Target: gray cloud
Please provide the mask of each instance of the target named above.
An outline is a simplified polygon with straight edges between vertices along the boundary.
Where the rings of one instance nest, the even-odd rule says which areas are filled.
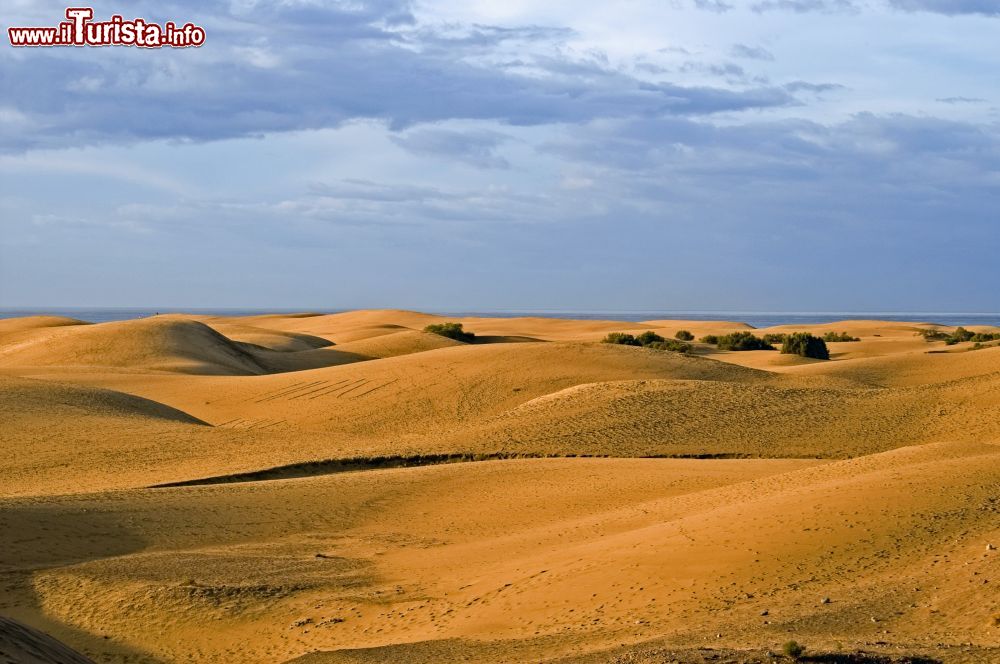
[[[734,6],[722,0],[694,0],[694,5],[699,9],[719,13],[723,13],[733,9]]]
[[[754,47],[738,43],[733,45],[730,52],[733,57],[767,61],[772,61],[775,59],[773,53],[762,47]]]
[[[680,68],[680,72],[687,73],[695,72],[719,77],[733,83],[746,83],[753,80],[743,67],[734,63],[726,63],[718,64],[695,61],[687,61]]]
[[[855,0],[765,0],[751,4],[751,9],[756,12],[779,11],[788,11],[800,13],[817,11],[829,13],[849,11],[857,11],[861,8]]]
[[[1000,16],[1000,7],[995,0],[889,0],[890,6],[905,11],[922,11],[938,13],[949,15],[978,14],[988,16]]]
[[[516,28],[417,25],[404,0],[381,0],[377,2],[325,5],[265,2],[243,5],[212,2],[192,7],[144,2],[134,3],[137,15],[197,21],[206,27],[209,39],[201,49],[147,52],[136,49],[38,49],[0,56],[0,76],[9,88],[23,91],[10,101],[8,112],[27,121],[0,135],[0,149],[8,150],[155,139],[202,141],[335,126],[360,118],[382,120],[395,130],[450,119],[493,120],[512,125],[586,122],[596,118],[641,115],[697,115],[781,106],[796,103],[785,89],[757,86],[739,90],[642,81],[612,67],[597,54],[583,58],[566,56],[555,47],[567,31],[535,26]],[[507,42],[516,42],[517,61],[509,62]],[[61,14],[53,6],[53,21]]]
[[[973,98],[961,96],[952,96],[954,97],[937,98],[936,101],[943,103],[955,105],[956,104],[978,104],[987,103],[987,99],[977,98]]]
[[[815,94],[845,90],[845,86],[839,84],[829,83],[815,83],[804,81],[793,81],[782,86],[791,93],[802,92],[807,92]]]
[[[501,133],[487,130],[469,131],[459,131],[427,128],[413,130],[402,135],[393,136],[392,141],[414,155],[449,158],[481,168],[509,168],[510,164],[507,160],[496,154],[496,149],[511,137]]]
[[[884,0],[883,5],[900,11],[937,13],[951,16],[966,15],[1000,16],[1000,8],[994,0]],[[785,11],[800,13],[813,12],[835,13],[840,12],[858,12],[871,5],[863,0],[759,0],[749,6],[754,12]],[[711,6],[711,0],[702,3],[696,0],[696,7],[710,11],[720,11]]]

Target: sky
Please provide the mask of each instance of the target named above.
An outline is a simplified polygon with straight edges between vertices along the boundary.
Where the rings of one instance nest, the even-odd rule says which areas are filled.
[[[0,307],[333,308],[382,307],[434,310],[999,312],[1000,240],[1000,4],[994,0],[469,0],[166,0],[130,0],[95,4],[97,21],[115,15],[204,26],[207,41],[199,49],[11,48],[6,27],[57,25],[66,7],[46,0],[4,0],[0,53]]]

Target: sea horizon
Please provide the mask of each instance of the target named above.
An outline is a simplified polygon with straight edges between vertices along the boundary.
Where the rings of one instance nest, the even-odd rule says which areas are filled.
[[[702,321],[723,320],[746,323],[756,328],[764,328],[779,325],[815,325],[853,319],[862,319],[935,324],[951,326],[960,325],[1000,326],[1000,313],[970,312],[811,311],[691,310],[562,310],[548,309],[450,310],[420,309],[423,313],[460,318],[477,317],[514,318],[519,317],[537,317],[576,320],[606,320],[628,322],[640,322],[646,320],[672,319]],[[0,308],[0,319],[44,315],[74,318],[90,323],[98,323],[131,320],[163,314],[186,314],[232,316],[236,317],[275,314],[312,313],[319,315],[341,313],[359,309],[341,308],[274,308],[146,307],[30,307],[30,308]]]

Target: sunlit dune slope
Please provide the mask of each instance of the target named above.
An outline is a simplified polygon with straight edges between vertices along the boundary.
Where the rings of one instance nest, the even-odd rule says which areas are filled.
[[[642,349],[601,344],[522,343],[518,344],[455,345],[414,354],[309,371],[248,378],[235,377],[207,378],[196,381],[171,377],[155,380],[109,376],[104,379],[107,385],[167,403],[216,425],[238,418],[280,420],[299,430],[312,430],[357,437],[391,435],[400,440],[462,426],[508,410],[531,399],[580,384],[633,378],[707,380],[746,382],[771,380],[768,374],[705,359]]]
[[[752,328],[744,323],[717,321],[657,320],[638,322],[563,319],[535,317],[469,317],[441,316],[409,311],[391,310],[363,310],[327,315],[303,314],[288,316],[278,315],[260,316],[236,319],[246,324],[273,329],[313,334],[340,343],[406,330],[421,330],[428,325],[449,321],[462,323],[466,329],[484,337],[518,337],[549,341],[595,341],[614,331],[639,332],[648,329],[672,337],[683,328],[697,335],[724,333]]]
[[[1000,483],[1000,447],[970,443],[913,447],[837,463],[739,460],[530,460],[451,465],[264,483],[122,493],[90,498],[6,501],[0,515],[4,529],[20,535],[1,555],[0,564],[36,570],[13,592],[13,614],[26,620],[39,611],[84,634],[110,631],[131,648],[173,661],[187,657],[205,661],[280,661],[316,651],[443,639],[471,639],[494,643],[492,660],[529,640],[531,661],[665,639],[724,647],[777,647],[792,635],[818,649],[890,639],[931,655],[939,643],[974,642],[982,648],[998,646],[993,596],[982,594],[1000,570],[996,551],[987,548],[1000,537],[1000,512],[993,489]]]
[[[933,384],[941,384],[967,379],[1000,375],[1000,347],[988,348],[972,351],[967,346],[948,352],[927,352],[935,349],[944,350],[937,345],[932,346],[921,341],[923,346],[914,351],[888,356],[856,359],[839,362],[830,362],[796,369],[796,374],[835,377],[877,385],[893,387],[910,387]]]
[[[181,317],[159,316],[151,318],[98,324],[35,328],[20,334],[16,340],[0,339],[0,368],[55,368],[79,372],[112,371],[132,373],[169,373],[215,375],[257,375],[265,373],[294,371],[354,362],[365,358],[329,347],[330,341],[314,336],[227,324],[218,325],[219,329],[227,330],[246,341],[235,341],[203,322]]]
[[[338,345],[338,351],[354,353],[367,358],[376,359],[398,356],[438,349],[463,345],[462,342],[438,335],[420,331],[403,329],[403,330],[367,337],[352,341],[347,341]]]
[[[30,316],[5,319],[0,319],[0,339],[10,333],[36,329],[80,325],[87,325],[84,321],[68,317],[54,316]]]
[[[257,374],[264,372],[251,353],[206,325],[196,321],[152,318],[147,319],[89,325],[68,326],[39,330],[30,338],[19,343],[0,345],[0,366],[26,366],[95,367],[125,369],[132,371],[169,371],[187,373],[217,373]]]

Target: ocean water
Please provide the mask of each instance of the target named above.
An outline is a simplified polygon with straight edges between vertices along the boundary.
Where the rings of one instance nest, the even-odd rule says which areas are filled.
[[[433,311],[427,312],[456,317],[516,317],[529,316],[591,320],[637,321],[660,319],[705,320],[723,320],[743,322],[757,328],[779,325],[801,325],[820,324],[849,319],[872,319],[907,322],[924,322],[945,325],[979,325],[1000,326],[1000,313],[922,312],[774,312],[728,311],[583,311],[508,310],[504,311]],[[7,318],[38,315],[64,316],[95,323],[136,319],[163,313],[178,313],[169,309],[105,308],[34,308],[30,309],[0,309],[0,318]],[[181,313],[228,316],[245,316],[280,313],[297,313],[303,310],[281,309],[188,309]],[[314,313],[337,313],[345,310],[316,310]]]

